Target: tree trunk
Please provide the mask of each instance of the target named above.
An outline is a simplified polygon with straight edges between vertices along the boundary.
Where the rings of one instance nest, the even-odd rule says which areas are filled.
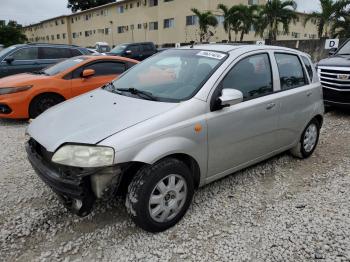
[[[245,33],[244,32],[243,30],[241,33],[240,40],[240,42],[242,42],[244,38]]]
[[[231,42],[232,38],[231,34],[231,30],[229,28],[228,33],[229,42]]]

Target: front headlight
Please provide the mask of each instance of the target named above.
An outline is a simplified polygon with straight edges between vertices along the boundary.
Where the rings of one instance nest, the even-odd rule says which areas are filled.
[[[113,165],[114,157],[114,149],[109,147],[99,146],[75,145],[65,145],[56,152],[52,158],[52,161],[56,163],[68,166],[80,167],[87,168],[108,166]]]
[[[28,86],[16,87],[12,87],[0,88],[0,95],[10,94],[15,93],[26,91],[32,88],[34,86],[30,85]]]

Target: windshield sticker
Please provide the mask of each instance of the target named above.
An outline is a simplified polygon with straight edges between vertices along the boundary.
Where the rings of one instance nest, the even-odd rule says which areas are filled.
[[[212,58],[220,60],[224,58],[226,55],[221,53],[208,51],[201,51],[196,55],[200,56]]]

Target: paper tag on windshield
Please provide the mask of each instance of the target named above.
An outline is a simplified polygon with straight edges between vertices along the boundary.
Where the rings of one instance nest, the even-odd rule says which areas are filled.
[[[201,51],[196,55],[200,56],[212,58],[220,60],[224,58],[226,55],[221,53],[209,51]]]

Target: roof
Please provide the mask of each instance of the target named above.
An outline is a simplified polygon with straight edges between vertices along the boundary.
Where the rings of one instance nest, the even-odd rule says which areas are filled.
[[[200,45],[195,45],[192,47],[188,46],[184,47],[181,47],[181,49],[189,49],[191,48],[197,50],[201,50],[216,51],[229,53],[230,52],[238,50],[243,53],[244,52],[248,52],[258,50],[266,50],[277,49],[287,51],[291,51],[293,52],[304,53],[300,51],[295,49],[278,46],[264,45],[259,45],[245,44],[247,45],[237,44],[198,44]]]

